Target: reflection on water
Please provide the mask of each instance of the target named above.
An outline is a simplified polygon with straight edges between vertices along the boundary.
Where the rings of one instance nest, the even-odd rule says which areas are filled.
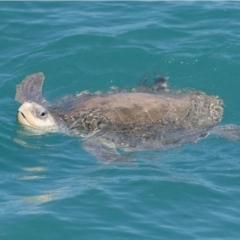
[[[21,180],[32,180],[41,178],[45,178],[47,176],[43,175],[36,175],[33,173],[38,173],[45,172],[47,169],[44,167],[30,167],[28,168],[21,168],[28,173],[27,174],[27,175],[20,176],[18,179]],[[29,175],[29,173],[31,173],[34,175]]]
[[[12,140],[16,143],[24,147],[36,149],[40,149],[41,147],[35,144],[30,144],[30,143],[23,140],[19,138],[13,138]]]
[[[62,191],[62,189],[55,189],[53,190],[46,190],[42,192],[42,194],[33,195],[29,196],[17,196],[17,198],[24,201],[25,202],[30,202],[38,204],[45,203],[60,198],[60,195]],[[42,174],[45,173],[46,175],[47,170],[47,168],[46,167],[42,167],[38,166],[40,167],[25,167],[21,169],[26,173],[24,175],[19,177],[18,180],[32,180],[48,178],[44,175]],[[65,188],[67,187],[62,187]]]
[[[57,199],[61,197],[60,196],[61,190],[60,189],[57,189],[53,190],[45,191],[44,194],[40,195],[30,196],[25,197],[21,196],[18,196],[18,198],[24,201],[29,202],[30,202],[38,204],[49,202]]]
[[[23,168],[24,171],[31,172],[41,172],[46,171],[46,168],[44,167],[33,167],[29,168]]]
[[[45,176],[23,176],[18,179],[20,180],[32,180],[41,178],[45,178]]]

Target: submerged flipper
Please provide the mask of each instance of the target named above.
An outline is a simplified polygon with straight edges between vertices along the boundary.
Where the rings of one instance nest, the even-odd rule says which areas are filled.
[[[219,126],[214,127],[212,131],[210,132],[213,134],[215,134],[225,138],[230,141],[240,141],[240,127],[239,125],[227,124],[229,125]]]
[[[21,103],[34,101],[35,102],[41,104],[47,103],[47,101],[43,98],[42,93],[42,87],[44,80],[44,74],[42,73],[36,73],[26,77],[19,85],[17,85],[15,100]]]
[[[107,163],[119,162],[128,161],[129,159],[129,158],[121,156],[117,151],[115,147],[111,145],[101,142],[97,140],[86,140],[83,145],[83,147],[84,149],[92,154],[99,159],[100,159]]]

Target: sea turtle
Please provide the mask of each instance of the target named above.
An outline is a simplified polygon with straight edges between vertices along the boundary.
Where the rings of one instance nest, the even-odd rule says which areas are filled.
[[[63,131],[69,134],[79,135],[84,138],[83,147],[100,159],[111,161],[123,160],[125,158],[115,149],[121,149],[125,151],[132,151],[152,149],[159,149],[179,145],[186,142],[195,141],[206,136],[211,133],[226,135],[235,136],[239,129],[232,125],[221,127],[216,125],[222,119],[223,111],[223,101],[217,97],[198,91],[179,92],[175,91],[169,91],[167,87],[167,78],[158,78],[153,85],[148,87],[144,85],[134,90],[113,92],[101,94],[95,94],[83,93],[64,97],[52,103],[48,102],[42,95],[42,86],[44,79],[43,73],[37,73],[28,76],[18,85],[15,99],[22,104],[18,110],[17,115],[17,119],[19,123],[32,128],[41,130],[45,132],[50,131]]]

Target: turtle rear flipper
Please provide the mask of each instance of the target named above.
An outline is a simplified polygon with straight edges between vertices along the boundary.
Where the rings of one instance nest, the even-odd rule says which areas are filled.
[[[83,145],[83,148],[87,151],[92,154],[99,159],[103,160],[104,162],[109,163],[118,162],[129,161],[129,158],[121,156],[117,151],[116,148],[105,143],[101,142],[97,140],[92,140],[86,140]]]
[[[230,141],[240,141],[240,127],[239,125],[229,124],[227,125],[221,126],[217,126],[212,129],[211,133],[217,135],[218,135],[225,138]]]
[[[159,76],[155,77],[149,76],[145,76],[145,77],[141,79],[136,89],[134,89],[138,92],[156,93],[158,93],[169,92],[168,83],[168,81],[169,77],[165,76]],[[152,84],[151,82],[152,80]]]
[[[42,105],[43,104],[48,102],[43,98],[42,93],[42,87],[44,80],[44,74],[42,73],[36,73],[26,77],[17,87],[16,91],[15,100],[21,103],[27,102],[31,102],[32,101]]]

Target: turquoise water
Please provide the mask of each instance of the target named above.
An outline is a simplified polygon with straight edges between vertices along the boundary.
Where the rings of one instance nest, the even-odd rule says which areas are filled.
[[[240,100],[240,50],[240,30],[239,16],[240,6],[238,2],[98,2],[90,3],[82,2],[0,2],[0,165],[1,169],[0,188],[0,239],[182,239],[238,239],[240,234],[240,188],[240,143],[228,141],[215,136],[211,136],[196,143],[190,143],[173,149],[128,153],[133,160],[127,163],[106,164],[95,158],[81,147],[81,139],[60,134],[28,135],[16,122],[15,117],[19,104],[14,101],[16,85],[27,75],[40,71],[44,72],[46,79],[43,89],[45,97],[50,100],[84,90],[97,91],[106,91],[112,86],[132,89],[145,74],[160,73],[170,76],[170,87],[177,89],[197,89],[221,97],[225,104],[225,111],[222,123],[240,124],[239,104]]]

